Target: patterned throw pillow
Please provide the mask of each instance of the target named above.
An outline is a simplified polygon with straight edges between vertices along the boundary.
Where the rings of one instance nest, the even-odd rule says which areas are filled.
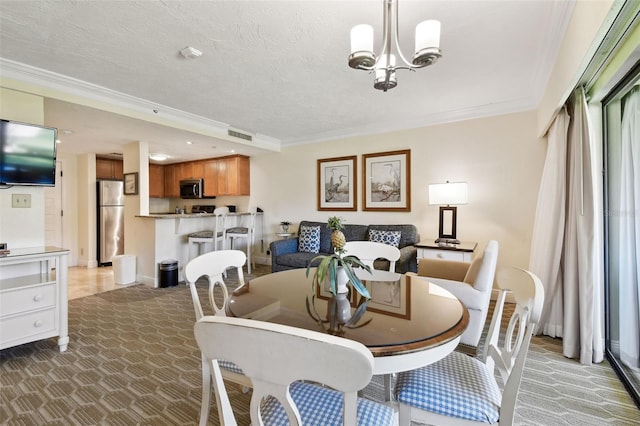
[[[401,235],[401,231],[391,231],[373,230],[369,230],[369,241],[377,242],[382,243],[396,247],[400,247],[399,246]]]
[[[320,245],[320,226],[301,226],[300,230],[298,252],[319,253]]]

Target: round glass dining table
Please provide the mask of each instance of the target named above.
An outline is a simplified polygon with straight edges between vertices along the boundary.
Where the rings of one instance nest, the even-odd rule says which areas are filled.
[[[341,337],[357,341],[369,348],[374,357],[374,374],[387,374],[414,369],[433,363],[453,351],[459,342],[460,336],[467,327],[469,315],[466,307],[451,293],[421,277],[376,270],[371,274],[361,269],[358,274],[370,291],[371,297],[367,304],[367,310],[353,328],[343,328]],[[312,288],[313,267],[307,276],[306,269],[296,269],[273,273],[255,278],[235,291],[230,298],[227,309],[228,315],[265,321],[318,331],[325,331],[327,327],[311,316],[307,308],[307,299],[315,316],[324,319],[327,314],[327,305],[331,295],[325,288]],[[353,297],[351,312],[355,311],[357,305]]]

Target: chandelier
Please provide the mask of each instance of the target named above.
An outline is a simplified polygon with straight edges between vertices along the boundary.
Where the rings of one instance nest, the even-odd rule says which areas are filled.
[[[412,71],[435,63],[442,55],[439,47],[440,37],[440,22],[435,20],[423,21],[416,26],[415,35],[415,52],[410,63],[404,56],[399,46],[398,33],[398,0],[384,0],[383,41],[381,52],[376,56],[373,51],[373,26],[366,24],[357,25],[351,29],[351,53],[349,57],[349,67],[375,73],[374,88],[380,90],[386,91],[397,86],[396,70],[405,69]],[[395,65],[397,56],[403,62],[399,65]]]

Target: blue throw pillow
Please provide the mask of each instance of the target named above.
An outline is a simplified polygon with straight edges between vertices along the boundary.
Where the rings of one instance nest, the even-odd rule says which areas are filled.
[[[399,247],[400,240],[401,236],[401,232],[399,231],[369,230],[369,241],[382,243],[396,247]]]
[[[298,250],[300,252],[315,253],[319,253],[320,245],[320,225],[316,226],[301,226],[300,230]]]

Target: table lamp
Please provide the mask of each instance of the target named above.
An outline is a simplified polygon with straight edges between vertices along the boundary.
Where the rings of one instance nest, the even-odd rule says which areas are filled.
[[[468,191],[466,182],[448,182],[442,183],[429,184],[429,205],[440,205],[439,220],[439,236],[435,243],[454,244],[460,244],[460,241],[456,239],[457,207],[451,205],[467,204],[468,198]]]

